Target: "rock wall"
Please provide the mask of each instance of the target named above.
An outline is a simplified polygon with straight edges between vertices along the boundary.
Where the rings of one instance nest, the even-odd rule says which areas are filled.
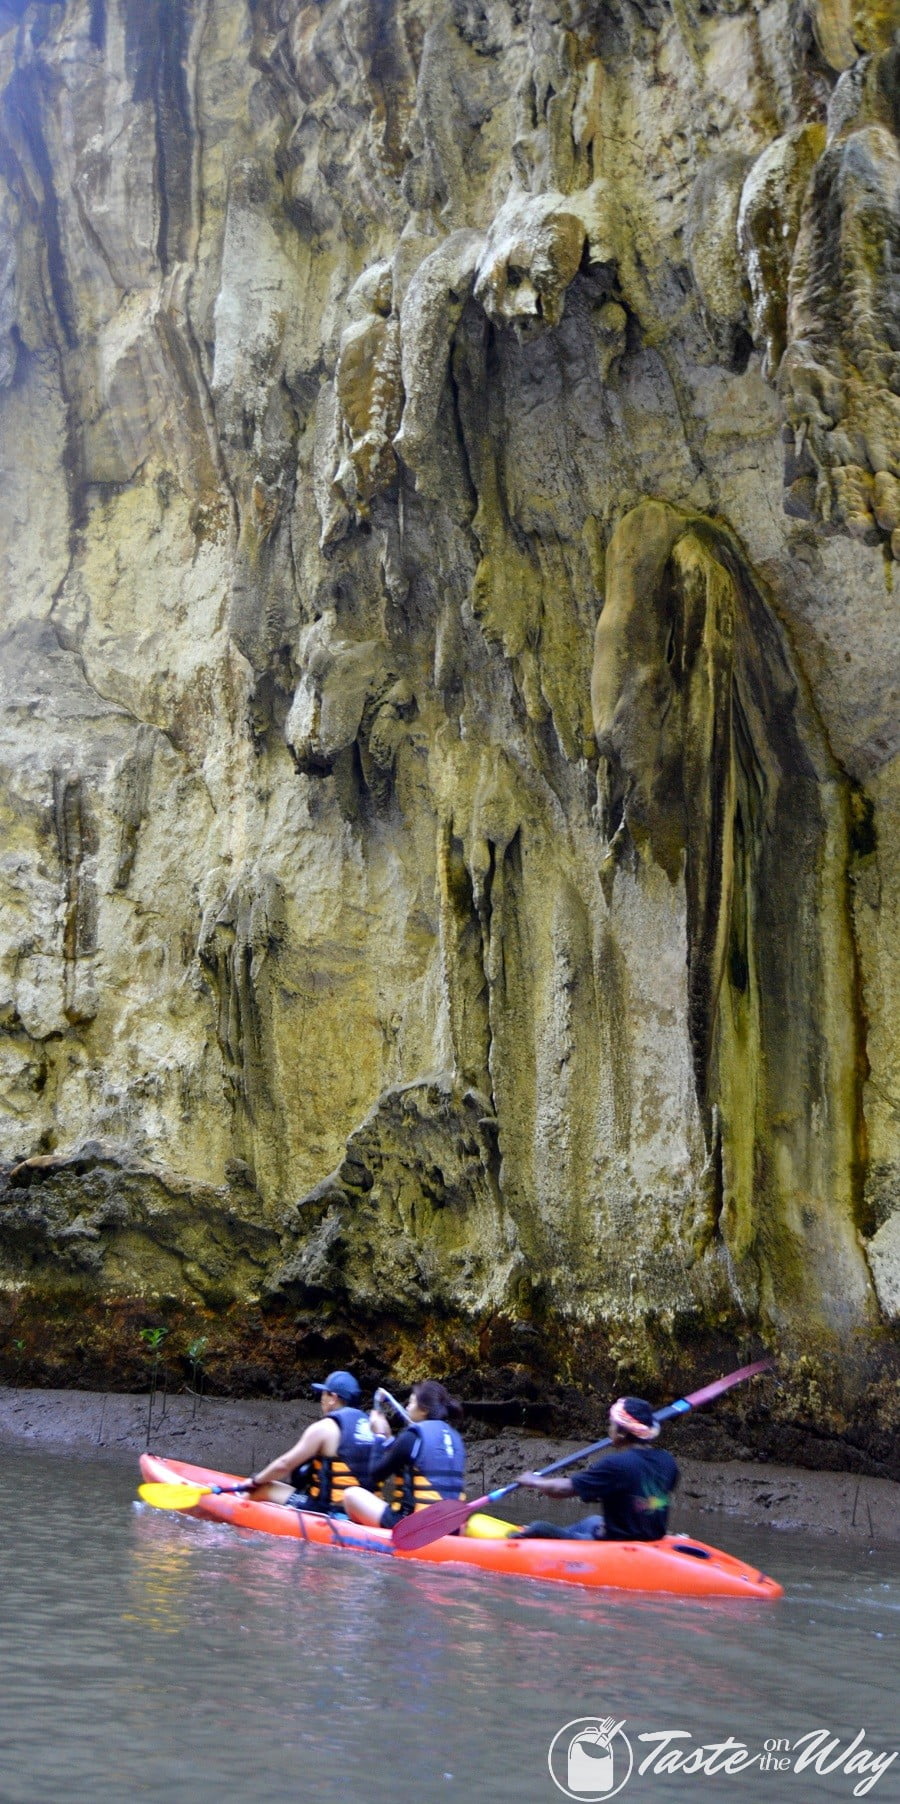
[[[895,1330],[900,1316],[900,712],[895,564],[900,552],[900,18],[889,0],[321,0],[0,0],[0,557],[4,573],[0,682],[0,1253],[6,1369],[58,1375],[77,1357],[107,1375],[139,1319],[215,1329],[223,1385],[259,1350],[257,1379],[285,1384],[328,1352],[368,1352],[409,1376],[426,1355],[474,1389],[667,1380],[719,1350],[767,1344],[789,1355],[793,1378],[773,1407],[870,1439],[900,1419]]]

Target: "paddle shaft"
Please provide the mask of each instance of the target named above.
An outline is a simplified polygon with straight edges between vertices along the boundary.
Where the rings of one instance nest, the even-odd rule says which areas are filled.
[[[412,1419],[405,1408],[383,1387],[378,1387],[374,1393],[374,1402],[377,1408],[384,1402],[395,1411],[407,1425],[412,1425]]]
[[[181,1510],[192,1509],[205,1495],[244,1494],[245,1485],[192,1485],[186,1481],[176,1482],[149,1482],[139,1486],[138,1494],[142,1499],[157,1508]]]
[[[443,1535],[455,1532],[474,1513],[500,1500],[522,1486],[520,1478],[471,1502],[441,1501],[402,1519],[393,1527],[392,1536],[395,1546],[411,1549],[426,1545]],[[685,1414],[720,1395],[735,1385],[773,1367],[772,1359],[764,1359],[742,1368],[653,1413],[657,1423]],[[563,1457],[539,1471],[535,1477],[548,1477],[601,1451],[614,1444],[609,1436],[593,1444]]]
[[[734,1385],[771,1367],[772,1360],[762,1360],[742,1369],[653,1413],[656,1424],[686,1413],[709,1401]],[[565,1456],[539,1471],[535,1476],[548,1477],[614,1444],[608,1436],[586,1448]],[[473,1507],[478,1508],[489,1502],[495,1502],[521,1486],[521,1480],[516,1480],[501,1488],[493,1491]]]

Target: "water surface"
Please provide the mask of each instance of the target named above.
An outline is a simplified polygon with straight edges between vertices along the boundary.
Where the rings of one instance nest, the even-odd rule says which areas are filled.
[[[554,1804],[561,1796],[548,1771],[548,1747],[561,1726],[583,1717],[623,1719],[637,1762],[619,1793],[625,1804],[688,1804],[692,1799],[776,1804],[852,1798],[860,1773],[749,1769],[737,1774],[636,1771],[651,1749],[638,1735],[672,1729],[688,1731],[684,1750],[733,1738],[758,1755],[767,1741],[789,1743],[814,1730],[829,1729],[841,1754],[862,1728],[872,1755],[900,1749],[897,1703],[900,1597],[895,1554],[846,1547],[835,1539],[749,1531],[708,1515],[694,1519],[694,1531],[769,1571],[787,1586],[783,1603],[683,1602],[527,1584],[281,1542],[134,1504],[137,1476],[129,1469],[0,1449],[0,1799],[3,1804],[127,1804],[132,1799],[252,1797],[264,1804],[285,1798],[356,1804]],[[862,1795],[900,1799],[900,1758]]]

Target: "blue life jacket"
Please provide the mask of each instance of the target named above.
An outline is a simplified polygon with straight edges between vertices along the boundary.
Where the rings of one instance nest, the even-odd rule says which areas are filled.
[[[461,1499],[464,1495],[465,1449],[461,1436],[447,1421],[429,1418],[413,1426],[416,1440],[411,1459],[399,1474],[401,1490],[399,1502],[400,1512],[405,1515],[442,1499]]]
[[[310,1508],[318,1512],[334,1512],[342,1508],[343,1493],[352,1485],[369,1486],[371,1466],[376,1449],[376,1442],[366,1412],[347,1405],[333,1412],[326,1419],[336,1421],[340,1430],[340,1441],[335,1454],[330,1457],[316,1456],[291,1474],[292,1481],[298,1490],[306,1490]]]

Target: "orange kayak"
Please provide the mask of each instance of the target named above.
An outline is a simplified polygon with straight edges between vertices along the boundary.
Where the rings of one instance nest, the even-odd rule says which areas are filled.
[[[670,1535],[651,1543],[605,1541],[516,1540],[448,1536],[408,1553],[394,1547],[389,1530],[358,1526],[344,1517],[330,1518],[278,1504],[248,1500],[238,1495],[203,1495],[188,1514],[241,1528],[348,1550],[437,1565],[446,1564],[571,1585],[695,1597],[733,1597],[771,1600],[783,1596],[783,1587],[744,1562],[688,1536]],[[240,1477],[145,1453],[140,1461],[143,1478],[149,1482],[215,1486],[237,1483]]]

